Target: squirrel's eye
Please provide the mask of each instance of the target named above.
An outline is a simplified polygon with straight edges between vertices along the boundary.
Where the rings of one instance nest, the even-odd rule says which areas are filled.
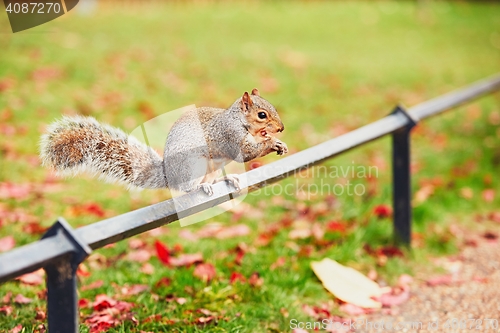
[[[260,112],[259,111],[258,116],[260,119],[264,119],[268,117],[267,116],[265,112]]]

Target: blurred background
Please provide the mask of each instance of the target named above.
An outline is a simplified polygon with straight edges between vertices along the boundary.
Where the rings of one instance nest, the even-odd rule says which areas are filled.
[[[129,131],[155,116],[187,105],[227,107],[244,92],[257,87],[263,96],[277,107],[286,128],[280,139],[287,143],[291,154],[348,132],[389,114],[396,104],[414,105],[500,71],[500,7],[497,2],[452,1],[266,1],[81,1],[73,11],[49,23],[12,35],[5,13],[0,14],[0,238],[12,235],[18,246],[34,240],[59,216],[65,216],[74,228],[170,198],[168,191],[127,192],[124,188],[83,177],[61,180],[41,167],[37,154],[38,141],[47,124],[64,115],[84,114]],[[257,332],[284,325],[286,319],[280,310],[285,307],[296,317],[303,316],[297,303],[328,298],[309,270],[309,260],[329,256],[341,262],[351,262],[362,271],[373,265],[387,281],[400,272],[412,272],[427,256],[454,253],[462,245],[455,229],[468,228],[480,232],[486,230],[500,203],[498,169],[500,161],[500,94],[495,94],[419,124],[412,138],[412,162],[414,197],[414,253],[380,259],[365,247],[383,247],[391,243],[391,219],[375,208],[391,206],[390,138],[384,138],[329,161],[326,166],[376,166],[377,177],[325,177],[310,174],[285,180],[283,184],[307,184],[324,182],[361,184],[367,189],[363,195],[275,195],[263,193],[248,196],[243,207],[210,220],[225,226],[242,222],[252,230],[246,235],[222,241],[208,238],[196,243],[178,235],[184,230],[177,223],[140,237],[149,247],[157,238],[169,245],[177,244],[186,252],[203,252],[205,260],[212,262],[225,280],[213,286],[212,296],[191,294],[193,304],[225,308],[228,314],[244,313],[222,326],[229,330],[242,325],[241,331]],[[164,275],[176,282],[158,294],[186,294],[185,286],[193,284],[195,291],[203,289],[200,281],[193,281],[190,270],[165,270],[157,260],[152,263],[157,269],[152,277],[139,272],[142,262],[113,260],[114,270],[95,270],[83,283],[103,279],[105,286],[82,293],[85,298],[112,290],[111,283],[153,283]],[[246,276],[257,270],[266,282],[259,293],[242,286],[238,297],[225,305],[226,294],[218,294],[234,268],[217,253],[233,250],[241,241],[253,247],[263,235],[272,235],[272,241],[249,254],[237,269]],[[289,239],[296,221],[318,225],[328,233],[323,243],[313,238]],[[0,316],[6,326],[20,322],[31,323],[32,306],[18,309],[15,319]],[[113,248],[97,251],[106,258],[125,258],[129,243],[120,242]],[[160,303],[155,311],[183,318],[187,316],[184,310]],[[267,268],[280,257],[291,258],[282,269],[285,274]],[[28,287],[12,283],[7,288],[34,295],[39,287]],[[137,315],[142,319],[152,314],[152,306],[145,305]],[[258,161],[248,168],[279,159],[274,154]],[[145,330],[158,328],[147,323],[140,327]],[[155,304],[144,296],[142,304]],[[263,302],[269,305],[264,309],[255,307]]]

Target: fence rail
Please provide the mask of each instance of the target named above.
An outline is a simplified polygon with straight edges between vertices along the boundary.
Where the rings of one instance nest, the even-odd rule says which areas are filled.
[[[41,240],[12,250],[0,256],[0,283],[43,267],[47,273],[48,328],[50,333],[59,332],[64,333],[78,332],[78,300],[75,274],[78,266],[93,250],[178,220],[179,216],[186,217],[233,199],[240,194],[224,182],[213,185],[214,194],[209,197],[200,191],[187,194],[180,197],[162,202],[73,230],[67,222],[61,218],[48,230]],[[261,167],[247,172],[242,179],[241,189],[251,191],[280,180],[299,170],[307,168],[359,146],[389,134],[392,134],[394,234],[403,244],[409,244],[411,239],[411,193],[410,170],[410,138],[411,128],[421,120],[462,104],[483,95],[500,89],[500,75],[496,75],[407,109],[397,106],[391,114],[379,120],[343,135]]]

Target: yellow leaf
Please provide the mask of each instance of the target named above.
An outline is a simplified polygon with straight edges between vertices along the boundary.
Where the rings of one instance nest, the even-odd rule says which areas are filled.
[[[319,262],[312,262],[311,266],[315,274],[322,282],[324,287],[335,296],[341,300],[364,308],[381,308],[381,303],[370,298],[379,296],[385,291],[377,283],[371,280],[356,270],[352,268],[344,266],[329,258],[326,258]]]

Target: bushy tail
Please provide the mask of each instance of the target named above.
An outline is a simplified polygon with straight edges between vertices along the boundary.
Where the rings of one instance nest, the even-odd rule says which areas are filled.
[[[121,130],[110,126],[101,124],[91,117],[66,117],[50,125],[46,134],[41,137],[40,148],[40,155],[44,166],[51,167],[61,175],[75,175],[81,173],[87,173],[109,182],[125,183],[128,187],[151,188],[162,188],[167,186],[161,157],[151,148],[125,133]]]

